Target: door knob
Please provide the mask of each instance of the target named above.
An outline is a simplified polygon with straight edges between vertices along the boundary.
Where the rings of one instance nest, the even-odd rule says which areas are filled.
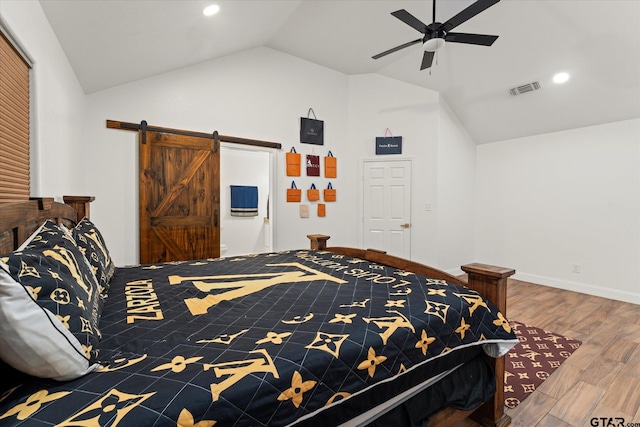
[[[410,223],[405,223],[403,224],[399,225],[403,228],[410,228]]]

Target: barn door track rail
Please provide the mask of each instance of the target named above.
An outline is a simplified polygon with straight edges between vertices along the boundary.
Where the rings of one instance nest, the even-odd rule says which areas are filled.
[[[106,123],[107,128],[135,131],[142,131],[142,144],[146,143],[146,131],[170,133],[180,135],[214,139],[216,146],[216,152],[218,141],[222,142],[275,149],[281,149],[281,144],[273,142],[222,135],[215,131],[211,134],[186,130],[153,126],[149,126],[145,120],[140,123],[135,123],[107,120]]]

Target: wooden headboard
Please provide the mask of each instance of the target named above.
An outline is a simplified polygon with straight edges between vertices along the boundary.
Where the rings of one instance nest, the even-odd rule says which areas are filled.
[[[72,227],[84,217],[89,217],[89,204],[96,198],[84,196],[63,196],[64,203],[55,202],[53,198],[32,198],[28,201],[5,203],[0,203],[0,253],[7,253],[16,249],[47,219],[51,219],[57,223]]]

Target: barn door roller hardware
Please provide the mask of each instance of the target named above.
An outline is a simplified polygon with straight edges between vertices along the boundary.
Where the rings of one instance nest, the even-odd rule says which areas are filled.
[[[142,144],[146,144],[146,140],[147,122],[144,120],[142,120],[140,124],[140,130],[142,135],[141,136]]]

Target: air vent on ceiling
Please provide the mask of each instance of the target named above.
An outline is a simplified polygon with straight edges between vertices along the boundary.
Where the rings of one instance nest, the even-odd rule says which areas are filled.
[[[520,95],[525,93],[532,92],[538,90],[542,88],[542,86],[540,82],[536,81],[537,82],[534,82],[523,85],[510,89],[510,94],[514,96]]]

